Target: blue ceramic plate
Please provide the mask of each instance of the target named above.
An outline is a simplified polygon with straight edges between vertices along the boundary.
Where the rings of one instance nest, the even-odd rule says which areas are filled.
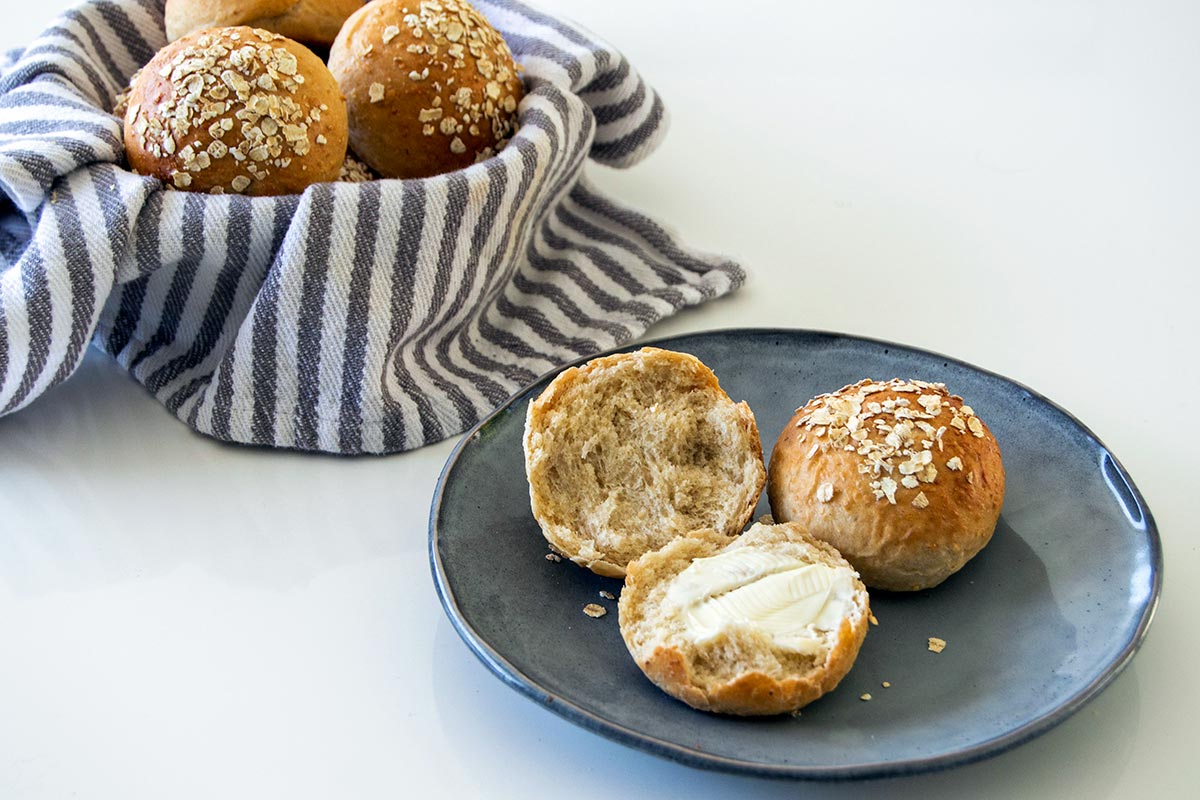
[[[653,344],[694,354],[711,367],[734,400],[746,400],[756,415],[766,454],[795,408],[816,395],[862,379],[900,377],[944,382],[977,410],[999,439],[1007,472],[1007,496],[998,529],[988,548],[937,589],[911,594],[871,593],[878,626],[872,627],[854,667],[836,691],[805,708],[801,715],[749,720],[699,713],[661,692],[642,675],[622,645],[615,603],[599,598],[601,589],[617,595],[622,583],[543,557],[549,551],[530,512],[521,443],[526,406],[554,376],[545,377],[510,400],[463,439],[448,460],[434,496],[430,524],[430,554],[436,587],[450,620],[471,649],[503,681],[559,715],[616,741],[694,766],[775,777],[846,779],[902,775],[971,762],[1021,744],[1062,721],[1105,688],[1129,662],[1146,634],[1161,587],[1161,545],[1150,511],[1120,463],[1085,426],[1045,398],[1005,378],[950,358],[881,341],[799,330],[728,330],[669,338]],[[592,601],[608,607],[608,616],[591,620],[581,609]],[[939,655],[926,649],[931,635],[949,643]],[[768,511],[765,495],[755,516]]]

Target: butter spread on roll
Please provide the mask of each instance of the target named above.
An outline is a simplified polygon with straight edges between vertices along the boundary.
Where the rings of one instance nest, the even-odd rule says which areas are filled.
[[[695,530],[629,563],[619,603],[619,627],[629,652],[643,673],[663,691],[699,710],[738,715],[761,715],[793,712],[835,688],[852,666],[867,632],[870,614],[868,593],[852,568],[833,547],[810,536],[796,524],[758,525],[733,539],[713,529]]]
[[[768,634],[779,648],[813,655],[822,649],[824,638],[838,627],[854,602],[855,576],[851,569],[816,563],[806,563],[790,555],[741,548],[696,560],[673,580],[667,591],[666,603],[681,612],[689,632],[697,642],[707,642],[733,626],[749,626]]]

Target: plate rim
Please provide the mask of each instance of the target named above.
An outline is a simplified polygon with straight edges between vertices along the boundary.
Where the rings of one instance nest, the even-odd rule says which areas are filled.
[[[823,781],[845,781],[899,777],[943,770],[974,763],[1004,753],[1043,734],[1065,721],[1107,688],[1123,672],[1146,639],[1160,600],[1163,580],[1163,551],[1157,524],[1144,498],[1120,460],[1086,424],[1055,402],[1021,382],[952,356],[890,340],[819,329],[776,327],[729,327],[679,333],[630,343],[585,356],[547,371],[514,393],[461,436],[440,471],[431,503],[428,526],[428,550],[432,577],[440,603],[453,628],[475,656],[502,682],[568,721],[618,743],[691,767],[766,778]],[[512,664],[470,625],[453,595],[438,548],[440,514],[447,481],[465,450],[484,427],[511,407],[531,389],[563,371],[599,357],[649,347],[665,347],[680,339],[736,335],[798,335],[846,340],[898,349],[942,360],[1003,381],[1023,391],[1064,416],[1107,454],[1143,515],[1151,557],[1150,594],[1132,636],[1117,655],[1091,682],[1047,713],[1001,735],[967,747],[938,755],[837,766],[802,766],[745,760],[703,752],[635,729],[609,719],[543,687]]]

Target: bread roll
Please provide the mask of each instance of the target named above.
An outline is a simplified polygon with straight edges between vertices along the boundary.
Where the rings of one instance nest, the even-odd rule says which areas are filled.
[[[959,569],[988,543],[998,520],[1005,492],[1005,476],[998,442],[984,423],[959,396],[951,395],[942,384],[896,380],[882,382],[864,381],[816,398],[797,411],[780,436],[771,455],[768,493],[774,519],[781,522],[796,522],[813,535],[835,546],[858,571],[868,587],[896,591],[917,590],[935,586]]]
[[[247,26],[265,29],[303,43],[327,48],[332,44],[345,20],[362,6],[362,0],[167,0],[165,11],[165,23],[168,40],[173,41],[188,34],[202,29],[237,26]]]
[[[516,109],[524,93],[511,52],[498,32],[470,4],[456,0],[417,3],[413,0],[374,0],[349,18],[331,49],[329,65],[348,101],[352,150],[382,176],[392,178],[421,178],[460,169],[499,152],[517,128]]]
[[[533,513],[549,543],[562,554],[602,575],[621,577],[628,562],[696,528],[714,528],[725,536],[737,535],[749,519],[766,480],[760,442],[753,414],[745,403],[734,404],[710,370],[692,355],[645,347],[640,351],[599,358],[561,373],[528,408],[524,440],[525,461]]]
[[[740,715],[765,715],[795,711],[835,688],[852,666],[867,632],[870,611],[867,591],[848,563],[830,546],[814,539],[795,524],[757,525],[733,541],[717,531],[701,530],[677,539],[631,563],[619,601],[619,627],[630,654],[649,679],[672,696],[700,710]]]
[[[165,46],[137,76],[126,100],[124,140],[129,165],[138,173],[155,176],[180,190],[271,195],[299,193],[312,183],[337,180],[345,157],[348,137],[345,108],[337,86],[324,64],[304,46],[263,29],[236,27],[196,32]]]

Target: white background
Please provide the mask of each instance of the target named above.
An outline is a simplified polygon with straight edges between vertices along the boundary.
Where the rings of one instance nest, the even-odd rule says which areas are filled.
[[[1196,521],[1200,234],[1200,4],[1185,2],[850,2],[738,3],[542,0],[617,44],[663,94],[674,117],[661,151],[628,173],[592,169],[602,187],[676,227],[694,245],[738,256],[754,273],[737,295],[660,324],[649,335],[734,326],[805,326],[885,338],[954,355],[1033,386],[1087,423],[1128,468],[1158,520],[1164,544],[1166,587],[1150,638],[1132,665],[1104,694],[1055,731],[993,760],[939,774],[877,783],[798,786],[694,771],[611,743],[543,711],[494,679],[455,636],[436,601],[426,562],[426,515],[435,480],[452,441],[397,457],[350,460],[229,448],[193,435],[94,350],[70,382],[0,423],[0,798],[400,797],[858,797],[869,791],[899,797],[1181,797],[1200,783],[1196,749],[1199,556]],[[0,46],[27,42],[67,3],[0,0]]]

